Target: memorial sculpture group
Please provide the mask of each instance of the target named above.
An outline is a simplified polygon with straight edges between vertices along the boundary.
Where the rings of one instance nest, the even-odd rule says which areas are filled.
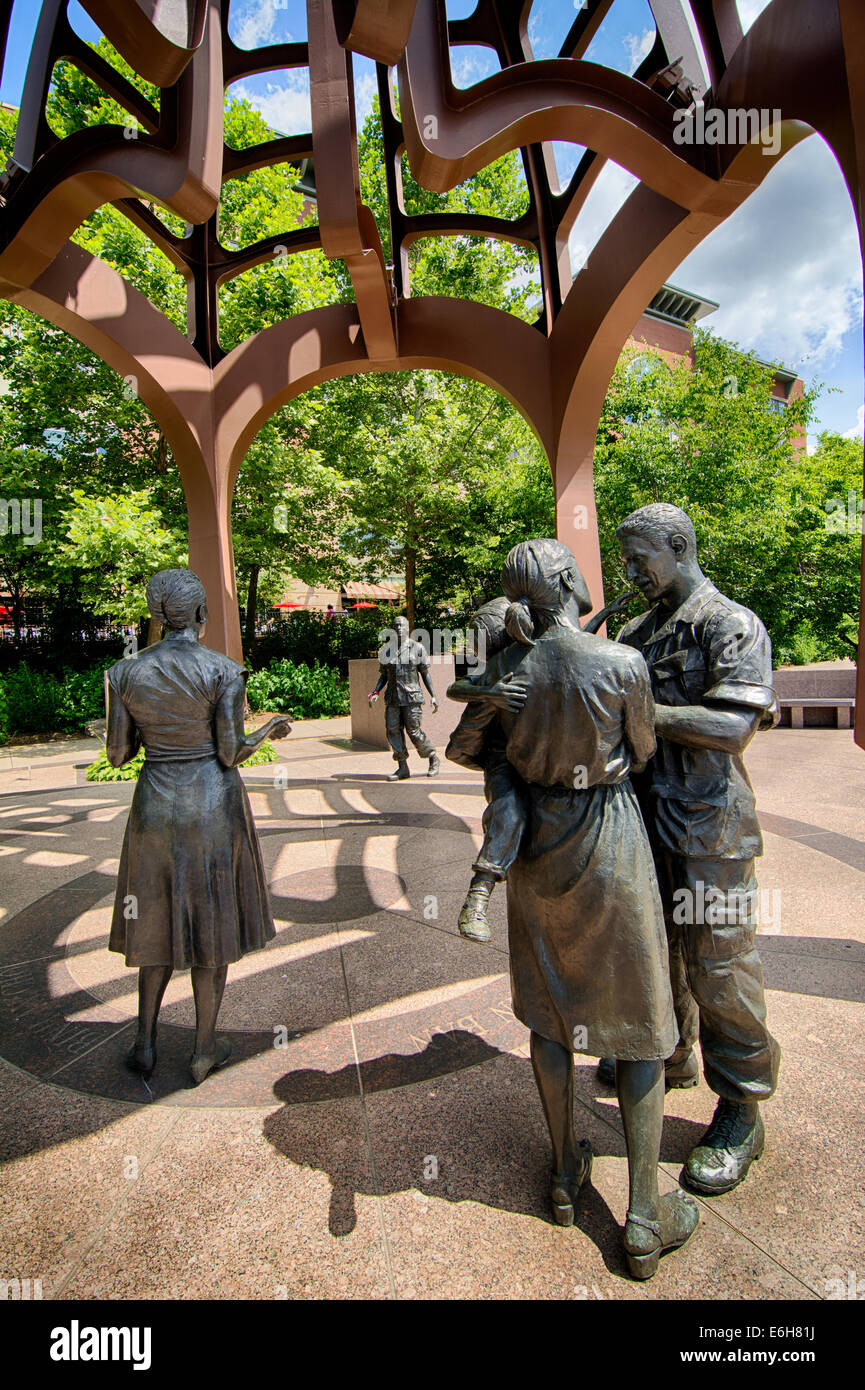
[[[489,940],[486,907],[495,882],[506,881],[513,1011],[530,1031],[531,1061],[554,1152],[550,1196],[555,1222],[572,1227],[580,1188],[591,1179],[592,1149],[574,1136],[574,1052],[601,1058],[598,1076],[616,1086],[629,1158],[629,1203],[623,1239],[628,1269],[638,1280],[652,1277],[663,1252],[685,1243],[698,1224],[698,1207],[684,1190],[660,1197],[657,1180],[665,1089],[698,1084],[695,1044],[699,1036],[706,1082],[718,1098],[714,1119],[685,1162],[683,1182],[702,1195],[722,1194],[741,1182],[765,1145],[759,1103],[775,1090],[780,1049],[767,1030],[761,968],[755,945],[757,892],[753,860],[763,851],[752,789],[740,756],[756,731],[777,722],[769,638],[758,617],[718,591],[699,568],[693,524],[680,508],[654,503],[627,516],[617,530],[628,580],[650,605],[611,641],[596,633],[606,616],[635,597],[629,593],[581,627],[593,604],[571,550],[555,539],[528,540],[512,548],[502,572],[503,597],[483,606],[473,621],[489,657],[476,675],[455,681],[447,693],[467,707],[448,744],[447,757],[485,773],[484,839],[458,926],[470,940]],[[272,939],[274,928],[254,823],[237,767],[268,735],[285,736],[291,726],[278,717],[251,735],[244,735],[245,669],[199,644],[207,614],[203,585],[187,570],[156,574],[148,587],[149,611],[165,625],[163,641],[109,671],[108,757],[118,767],[142,744],[147,752],[126,826],[109,947],[139,969],[139,1026],[127,1065],[147,1078],[156,1064],[156,1020],[171,971],[190,966],[197,1024],[190,1072],[196,1084],[228,1060],[230,1047],[214,1033],[228,965]],[[408,775],[405,731],[436,773],[436,752],[421,728],[421,679],[435,702],[425,652],[398,618],[395,649],[381,657],[381,675],[370,702],[386,687],[388,738],[401,780]]]

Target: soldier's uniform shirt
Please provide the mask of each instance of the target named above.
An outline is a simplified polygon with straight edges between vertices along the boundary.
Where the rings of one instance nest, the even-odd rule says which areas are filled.
[[[655,755],[642,777],[635,780],[654,854],[668,937],[670,976],[680,1039],[671,1060],[682,1061],[699,1037],[707,1083],[718,1094],[739,1103],[769,1098],[776,1087],[780,1049],[767,1029],[762,972],[755,941],[757,887],[753,860],[763,849],[752,787],[740,755],[691,747],[658,737]],[[771,643],[757,615],[723,595],[706,579],[671,615],[659,605],[624,626],[617,639],[641,652],[647,664],[655,703],[668,706],[730,705],[760,712],[760,728],[770,728],[778,719],[778,704],[772,688]],[[677,902],[690,906],[686,923],[677,918]],[[700,913],[702,896],[712,899],[712,912]]]
[[[760,728],[769,728],[778,721],[778,703],[772,687],[771,645],[765,627],[754,613],[720,593],[708,578],[669,617],[659,604],[626,625],[617,639],[641,652],[648,665],[655,702],[669,706],[730,704],[761,712]],[[686,746],[660,737],[645,789],[650,801],[654,838],[661,847],[679,855],[728,859],[751,859],[761,854],[763,847],[752,787],[740,755]]]
[[[410,638],[399,645],[396,662],[385,662],[380,660],[380,672],[382,677],[386,678],[385,703],[389,706],[422,705],[424,700],[419,674],[421,669],[428,672],[430,663],[428,655],[422,643]]]

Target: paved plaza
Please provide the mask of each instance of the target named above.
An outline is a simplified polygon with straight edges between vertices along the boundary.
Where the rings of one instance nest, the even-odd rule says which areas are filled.
[[[188,972],[174,976],[161,1013],[157,1068],[148,1084],[123,1068],[136,1014],[136,974],[105,949],[120,845],[134,784],[84,784],[82,767],[97,749],[94,739],[0,750],[0,1279],[39,1279],[44,1299],[353,1298],[821,1299],[865,1285],[865,1158],[860,1140],[865,1088],[865,761],[848,730],[778,730],[756,737],[747,753],[767,845],[759,877],[766,921],[760,938],[771,1027],[783,1051],[779,1093],[765,1107],[768,1147],[742,1187],[720,1198],[699,1200],[701,1225],[686,1249],[663,1258],[657,1278],[643,1286],[628,1279],[620,1246],[627,1201],[627,1173],[618,1103],[587,1059],[577,1059],[577,1133],[591,1140],[597,1159],[573,1230],[549,1224],[549,1144],[528,1058],[527,1032],[510,1011],[504,888],[493,895],[491,944],[467,943],[455,929],[485,806],[480,777],[447,763],[434,781],[412,754],[412,781],[389,785],[390,756],[350,742],[348,719],[300,725],[280,747],[281,763],[245,772],[271,889],[278,935],[268,948],[231,967],[220,1023],[233,1042],[232,1062],[195,1089],[187,1077],[193,1015]],[[702,1084],[667,1096],[660,1189],[673,1189],[688,1151],[711,1117],[714,1098]]]

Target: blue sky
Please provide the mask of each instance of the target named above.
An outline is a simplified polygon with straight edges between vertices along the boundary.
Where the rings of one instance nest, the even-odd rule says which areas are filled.
[[[832,153],[818,136],[811,136],[782,160],[752,197],[685,260],[672,275],[671,281],[719,303],[720,307],[704,324],[748,349],[796,369],[808,384],[817,379],[836,390],[821,397],[818,427],[863,435],[862,271],[854,216],[843,178]],[[654,23],[648,0],[617,0],[585,56],[631,73],[653,41]],[[230,15],[231,36],[242,47],[306,38],[306,0],[233,0]],[[307,71],[277,72],[246,80],[238,87],[275,128],[290,134],[310,129]],[[584,262],[635,181],[626,171],[608,162],[574,229],[571,254],[576,266]],[[37,12],[37,0],[15,0],[0,97],[18,105]],[[553,56],[573,20],[576,0],[535,0],[528,32],[537,58]],[[487,50],[462,48],[453,52],[454,82],[468,87],[495,70],[495,60]],[[376,85],[373,63],[355,58],[355,83],[359,121],[367,114]],[[563,143],[555,145],[556,165],[562,180],[569,177],[582,150]],[[100,33],[74,2],[69,11],[74,26],[85,38],[96,40]],[[750,25],[769,0],[736,0],[745,27]],[[471,14],[476,0],[446,0],[449,18]]]

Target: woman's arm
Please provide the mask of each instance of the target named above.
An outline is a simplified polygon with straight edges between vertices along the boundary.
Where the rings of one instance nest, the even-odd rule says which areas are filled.
[[[140,733],[120,696],[109,681],[109,703],[106,733],[106,755],[109,762],[113,767],[119,767],[130,761],[136,754],[140,746]]]
[[[467,703],[485,701],[491,704],[497,709],[507,709],[518,714],[526,702],[528,691],[528,686],[508,673],[492,685],[486,686],[477,683],[474,678],[466,677],[457,680],[450,685],[446,693],[448,698],[458,702]]]
[[[214,719],[214,727],[217,755],[225,767],[235,767],[247,759],[265,739],[271,736],[279,738],[287,736],[291,729],[290,723],[282,716],[275,716],[259,729],[248,735],[244,734],[244,720],[246,672],[242,672],[228,685],[217,702]]]

